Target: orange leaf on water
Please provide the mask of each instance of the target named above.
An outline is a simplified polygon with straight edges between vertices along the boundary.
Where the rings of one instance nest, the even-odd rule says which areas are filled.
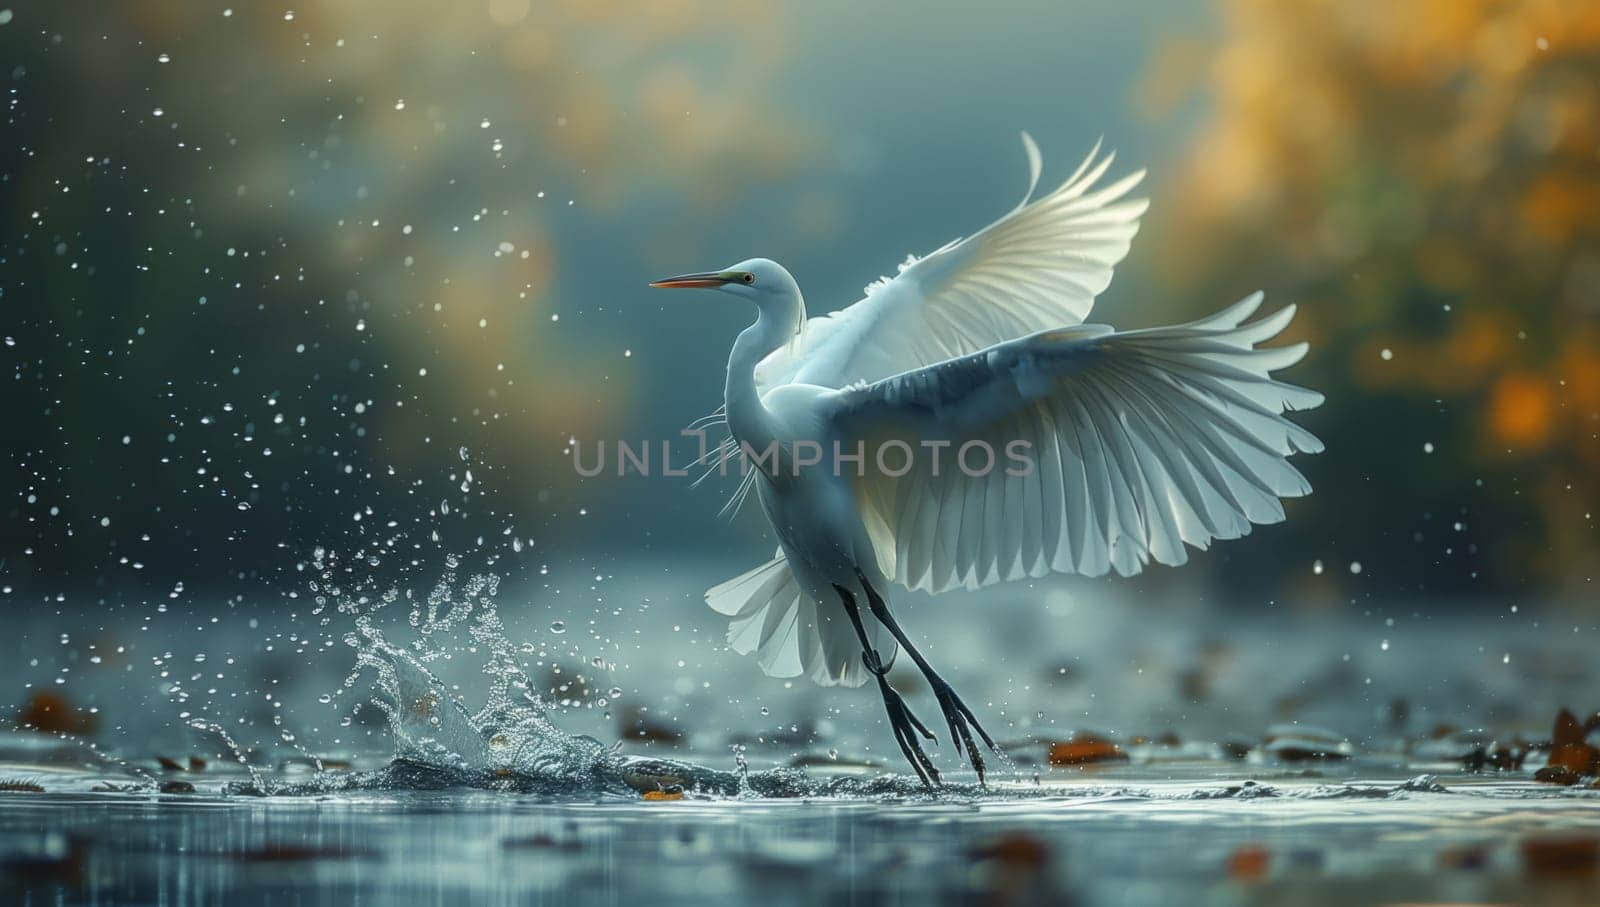
[[[1117,745],[1108,740],[1087,733],[1079,733],[1071,741],[1053,743],[1050,747],[1048,757],[1050,764],[1059,766],[1082,765],[1096,763],[1119,761],[1127,761],[1128,757]]]

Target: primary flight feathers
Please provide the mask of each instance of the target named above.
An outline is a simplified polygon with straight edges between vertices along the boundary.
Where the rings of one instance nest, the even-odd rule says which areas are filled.
[[[1248,533],[1251,524],[1283,520],[1280,498],[1307,495],[1311,487],[1286,457],[1322,449],[1319,440],[1281,415],[1287,410],[1316,407],[1322,395],[1272,378],[1269,372],[1300,360],[1306,345],[1260,350],[1253,344],[1276,336],[1293,316],[1292,306],[1246,326],[1240,323],[1262,303],[1259,292],[1218,315],[1183,326],[1117,333],[1099,326],[1041,332],[973,354],[849,390],[837,420],[846,438],[872,441],[893,438],[919,447],[924,440],[983,441],[994,452],[1023,441],[1031,468],[989,469],[972,476],[948,462],[935,475],[932,457],[912,458],[910,471],[898,477],[869,469],[856,486],[883,572],[901,585],[934,593],[1059,572],[1096,576],[1114,569],[1124,576],[1136,573],[1151,559],[1173,566],[1187,562],[1185,543],[1204,550],[1213,539],[1232,539]]]
[[[1089,314],[1095,296],[1110,283],[1113,267],[1126,255],[1148,201],[1124,198],[1145,176],[1142,170],[1097,189],[1115,155],[1100,157],[1098,144],[1068,180],[1053,192],[1035,200],[1031,199],[1041,173],[1041,156],[1031,136],[1022,134],[1030,171],[1028,188],[1021,203],[1009,213],[978,232],[903,265],[896,276],[871,284],[864,299],[836,312],[807,319],[799,341],[768,356],[757,370],[757,384],[763,390],[788,382],[834,387],[874,380],[977,351],[994,344],[1045,329],[1078,324]]]

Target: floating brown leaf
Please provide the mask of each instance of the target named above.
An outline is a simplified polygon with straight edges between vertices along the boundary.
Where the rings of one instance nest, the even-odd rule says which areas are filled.
[[[1053,743],[1050,747],[1048,757],[1050,764],[1058,766],[1082,765],[1107,762],[1120,762],[1128,760],[1128,756],[1116,744],[1097,736],[1080,732],[1069,741]]]
[[[1585,774],[1600,774],[1600,748],[1592,747],[1585,742],[1586,729],[1570,711],[1563,709],[1557,715],[1552,735],[1552,747],[1547,763],[1551,767],[1559,767],[1574,773]]]
[[[1537,770],[1534,776],[1535,780],[1543,783],[1567,786],[1576,785],[1582,780],[1579,774],[1565,767],[1557,765],[1548,765]]]
[[[684,795],[682,790],[654,790],[643,792],[642,799],[649,801],[672,801],[681,800]]]
[[[1581,744],[1567,744],[1553,748],[1548,761],[1548,765],[1557,765],[1581,774],[1595,774],[1597,767],[1597,760],[1600,760],[1600,750]]]

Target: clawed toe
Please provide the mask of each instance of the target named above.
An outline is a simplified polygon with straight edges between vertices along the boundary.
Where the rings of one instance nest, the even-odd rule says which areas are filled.
[[[986,763],[981,752],[974,739],[972,731],[976,731],[979,737],[990,750],[998,754],[999,750],[988,733],[984,730],[971,711],[946,683],[935,684],[936,697],[958,751],[964,750],[978,777],[980,785],[985,783]]]
[[[888,684],[885,675],[887,671],[876,652],[868,651],[863,657],[866,667],[877,677],[887,716],[898,745],[924,785],[931,788],[941,784],[940,776],[918,739],[919,734],[936,743],[936,738],[906,705],[902,696]]]

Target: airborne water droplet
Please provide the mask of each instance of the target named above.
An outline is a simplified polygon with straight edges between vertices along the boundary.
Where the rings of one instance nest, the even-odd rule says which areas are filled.
[[[566,626],[563,620],[555,620],[551,622],[549,629],[554,634],[563,634],[566,630]]]

